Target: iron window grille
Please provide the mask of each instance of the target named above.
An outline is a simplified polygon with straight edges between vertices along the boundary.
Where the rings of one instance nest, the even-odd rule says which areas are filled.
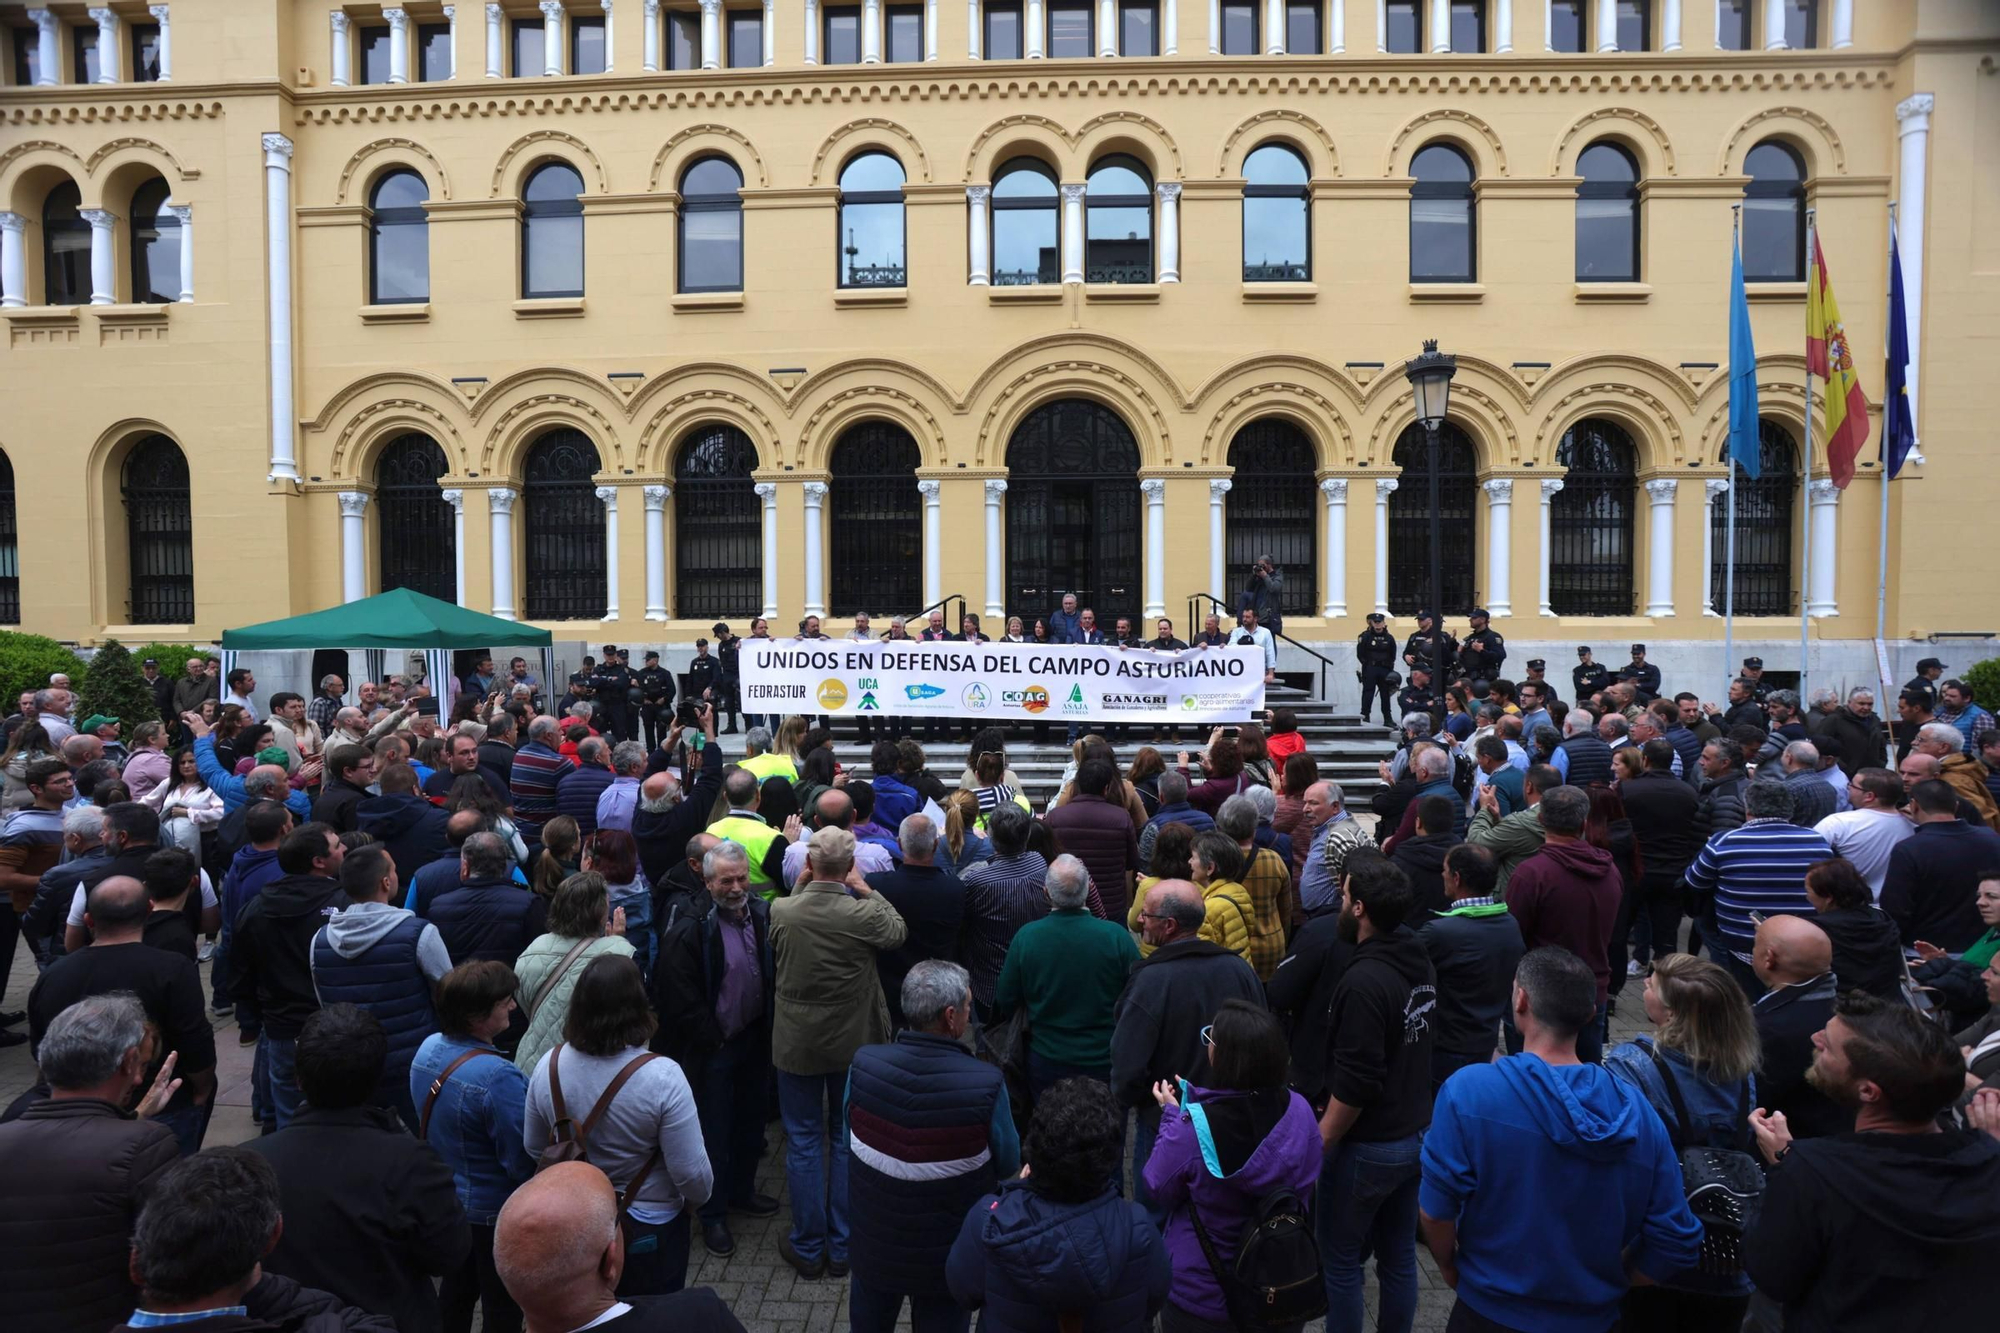
[[[606,529],[603,508],[595,493],[600,458],[593,442],[578,429],[560,428],[542,435],[525,459],[520,503],[524,512],[525,613],[529,619],[554,621],[600,619],[606,610]]]
[[[1429,443],[1422,425],[1412,424],[1400,434],[1392,454],[1401,482],[1388,499],[1389,560],[1389,610],[1397,615],[1413,615],[1431,600],[1430,567]],[[1473,603],[1476,517],[1476,454],[1471,440],[1460,427],[1448,421],[1438,427],[1439,526],[1442,551],[1441,615],[1467,615]]]
[[[921,574],[923,555],[921,507],[915,472],[920,462],[920,447],[906,430],[890,422],[872,421],[855,426],[842,435],[830,458],[829,526],[831,567],[829,613],[841,617],[863,612],[910,613],[923,604]]]
[[[1095,609],[1099,625],[1108,632],[1118,616],[1136,617],[1141,609],[1141,533],[1138,446],[1127,424],[1110,408],[1087,400],[1059,400],[1036,409],[1016,428],[1007,449],[1006,529],[1009,605],[1026,619],[1054,610],[1064,593],[1076,593],[1080,606]]]
[[[1634,530],[1636,507],[1636,453],[1627,433],[1607,420],[1590,419],[1573,425],[1558,446],[1557,462],[1565,467],[1563,486],[1550,500],[1550,610],[1558,616],[1625,616],[1634,612]]]
[[[1796,446],[1788,430],[1766,419],[1759,420],[1760,477],[1753,480],[1735,463],[1735,566],[1734,613],[1749,616],[1786,616],[1794,613],[1796,604],[1793,582],[1794,511],[1799,487]],[[1711,504],[1711,604],[1719,614],[1725,608],[1725,580],[1728,564],[1729,501],[1725,495]],[[1726,440],[1722,459],[1728,458]]]
[[[762,551],[761,504],[751,476],[758,462],[755,446],[745,433],[734,427],[717,424],[700,427],[683,442],[677,458],[673,500],[675,536],[675,615],[680,618],[723,619],[757,616],[762,608]]]
[[[132,624],[185,624],[194,621],[194,573],[192,555],[191,489],[188,463],[180,447],[166,436],[154,434],[137,441],[125,461],[121,486],[128,524],[129,610]]]
[[[455,512],[443,497],[440,479],[449,469],[445,453],[436,441],[420,432],[400,436],[385,447],[376,464],[374,509],[378,540],[380,589],[406,588],[450,602],[457,602]]]
[[[1304,617],[1318,614],[1318,499],[1315,452],[1311,441],[1301,429],[1286,420],[1268,418],[1250,423],[1238,431],[1227,452],[1234,479],[1225,499],[1227,587],[1211,591],[1230,600],[1247,585],[1253,565],[1262,555],[1271,554],[1285,573],[1280,608],[1285,616]]]

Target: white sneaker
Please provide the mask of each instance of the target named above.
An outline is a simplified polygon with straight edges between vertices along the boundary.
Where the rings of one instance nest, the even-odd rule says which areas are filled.
[[[1648,966],[1635,959],[1628,961],[1626,973],[1629,978],[1641,978],[1648,974]]]
[[[197,962],[206,963],[212,960],[215,950],[215,946],[212,942],[204,941],[198,947]]]

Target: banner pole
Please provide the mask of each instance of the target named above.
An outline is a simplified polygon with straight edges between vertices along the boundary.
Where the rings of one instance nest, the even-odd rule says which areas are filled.
[[[1736,480],[1738,468],[1732,444],[1725,452],[1725,461],[1728,469],[1727,516],[1725,539],[1725,646],[1725,678],[1723,698],[1727,699],[1729,686],[1735,675],[1730,665],[1734,659],[1733,635],[1736,529]],[[1740,205],[1733,206],[1732,247],[1740,247]],[[1733,380],[1735,368],[1732,364],[1730,371]]]
[[[1809,671],[1810,601],[1813,569],[1812,556],[1811,456],[1813,443],[1813,371],[1808,357],[1804,388],[1804,438],[1802,447],[1801,520],[1800,634],[1801,650],[1798,691],[1801,710],[1808,705],[1807,683]],[[1806,237],[1809,290],[1808,311],[1822,298],[1824,276],[1820,266],[1816,228],[1816,208],[1808,207],[1806,211]]]
[[[1886,596],[1887,586],[1890,461],[1888,456],[1887,435],[1888,418],[1885,412],[1882,437],[1878,446],[1881,491],[1880,520],[1878,531],[1878,586],[1876,638],[1886,643]],[[1897,202],[1892,200],[1888,205],[1889,239],[1893,254],[1896,224]],[[1888,350],[1887,320],[1885,321],[1885,358]]]

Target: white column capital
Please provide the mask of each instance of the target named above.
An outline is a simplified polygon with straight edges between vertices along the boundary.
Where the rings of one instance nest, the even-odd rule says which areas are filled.
[[[1211,478],[1209,484],[1211,503],[1220,503],[1225,495],[1233,488],[1232,480],[1225,478]]]
[[[192,212],[192,205],[170,203],[165,207],[184,227],[191,222]]]
[[[1498,504],[1511,504],[1514,481],[1504,478],[1493,478],[1481,484],[1491,503]]]
[[[613,486],[599,486],[594,489],[594,495],[607,510],[615,511],[618,503],[618,489]]]
[[[1935,107],[1935,96],[1930,93],[1916,93],[1897,104],[1895,110],[1900,136],[1927,132],[1929,128],[1929,118]]]
[[[462,515],[464,503],[464,491],[460,488],[446,488],[441,491],[441,498],[454,509],[455,514]]]
[[[917,481],[917,488],[927,505],[938,504],[941,493],[941,483],[938,479],[924,478]],[[808,485],[821,485],[824,494],[824,486],[820,483],[808,483]]]
[[[1377,504],[1386,503],[1390,495],[1399,489],[1399,479],[1377,479],[1375,483]]]
[[[1705,503],[1712,504],[1725,495],[1729,487],[1728,479],[1716,478],[1711,478],[1704,481]]]
[[[767,506],[774,505],[777,488],[775,483],[763,482],[753,485],[753,492],[761,498]]]
[[[1062,183],[1059,188],[1062,198],[1066,203],[1082,203],[1086,197],[1087,183]]]
[[[1671,505],[1676,497],[1679,483],[1677,479],[1667,478],[1658,478],[1644,482],[1644,487],[1655,506]]]
[[[1008,482],[1004,479],[995,478],[984,481],[984,490],[986,501],[990,503],[998,503],[1000,499],[1008,490]]]
[[[78,215],[95,230],[110,230],[116,221],[116,214],[108,210],[96,209],[81,209]]]
[[[391,7],[382,9],[382,16],[388,23],[392,31],[401,30],[407,25],[408,15],[405,9],[398,7]]]
[[[1344,504],[1347,498],[1349,482],[1346,478],[1328,478],[1321,481],[1318,486],[1329,506]]]
[[[1822,478],[1811,481],[1808,488],[1810,502],[1814,507],[1838,505],[1842,491],[1831,479]]]
[[[363,516],[372,497],[367,491],[343,491],[336,494],[342,517],[359,517]]]
[[[267,168],[289,171],[291,159],[295,150],[295,145],[291,139],[280,133],[264,133],[261,137],[261,146],[265,154],[265,164]]]
[[[540,11],[544,16],[545,20],[559,20],[563,17],[565,10],[564,0],[540,0],[539,7]]]
[[[990,199],[992,187],[990,184],[976,184],[967,186],[966,191],[968,202],[976,206],[984,206]]]
[[[26,10],[26,15],[30,21],[34,23],[40,32],[53,32],[57,30],[59,21],[53,13],[46,8]]]
[[[1162,201],[1175,202],[1181,197],[1183,186],[1182,182],[1174,181],[1162,181],[1157,184],[1156,189],[1157,195]]]
[[[810,507],[819,507],[830,489],[827,483],[816,481],[803,482],[802,491],[806,505]],[[925,484],[936,486],[935,482],[919,483],[920,491]]]
[[[485,6],[486,17],[490,20],[497,21],[504,17],[504,5],[490,0]]]
[[[19,234],[24,233],[28,218],[21,214],[10,212],[0,212],[0,232],[7,232]]]
[[[1160,504],[1164,503],[1165,481],[1159,478],[1145,478],[1140,480],[1139,487],[1148,504]]]
[[[643,12],[648,19],[658,17],[661,7],[661,0],[643,0]]]
[[[456,6],[449,4],[442,6],[441,12],[448,21],[455,20]]]
[[[351,23],[350,16],[340,10],[333,10],[330,15],[332,31],[337,35],[344,35],[348,33]]]
[[[704,15],[714,15],[718,13],[722,4],[722,0],[698,0],[698,6]]]
[[[496,515],[511,515],[520,493],[515,489],[504,487],[488,488],[489,511]]]
[[[663,510],[666,503],[672,496],[672,486],[663,484],[644,486],[642,493],[645,507],[650,510]]]
[[[1559,479],[1541,479],[1539,483],[1541,502],[1545,505],[1549,504],[1555,495],[1563,490],[1565,484],[1563,480]]]

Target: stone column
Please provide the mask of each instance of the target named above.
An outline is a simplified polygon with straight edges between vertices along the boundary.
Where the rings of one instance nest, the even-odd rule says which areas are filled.
[[[705,71],[720,68],[720,18],[721,0],[698,0],[701,13],[700,32],[700,65]]]
[[[923,509],[923,591],[925,605],[930,605],[942,598],[942,558],[941,481],[925,477],[917,482]]]
[[[991,191],[991,185],[979,184],[967,186],[968,212],[968,234],[970,269],[968,284],[976,286],[990,285],[990,277],[988,208]]]
[[[861,21],[861,56],[863,65],[881,63],[881,16],[879,0],[864,0]]]
[[[646,597],[645,618],[649,621],[665,621],[668,617],[666,586],[665,537],[665,507],[672,494],[672,486],[660,484],[643,487],[645,517],[645,563]]]
[[[22,308],[26,306],[27,280],[25,238],[26,216],[11,212],[0,212],[0,308]]]
[[[1430,35],[1428,46],[1431,53],[1449,53],[1451,49],[1450,0],[1429,0],[1428,13],[1425,21]]]
[[[169,204],[168,208],[179,223],[179,303],[192,303],[194,299],[194,267],[192,253],[192,206],[185,204]]]
[[[389,84],[401,84],[409,82],[409,45],[407,11],[399,7],[383,8],[382,15],[388,21],[390,32],[390,61]]]
[[[1785,0],[1764,0],[1764,50],[1780,50],[1789,49],[1785,34]]]
[[[939,27],[938,0],[926,0],[924,19],[924,58],[927,63],[939,60]]]
[[[493,599],[492,614],[499,618],[512,620],[517,618],[515,601],[513,539],[513,512],[519,493],[512,488],[497,487],[488,490],[491,525],[490,546]]]
[[[1210,496],[1209,513],[1209,586],[1204,591],[1216,596],[1225,596],[1223,590],[1226,580],[1226,497],[1234,483],[1228,478],[1214,478],[1209,481]]]
[[[26,13],[27,18],[37,26],[37,71],[36,86],[54,86],[59,82],[58,73],[60,64],[59,33],[60,24],[56,16],[47,9],[29,9]]]
[[[603,619],[610,622],[619,618],[619,594],[620,572],[618,520],[618,489],[612,486],[600,486],[595,489],[595,495],[604,506],[606,533],[606,597],[607,609]]]
[[[1169,56],[1176,55],[1178,48],[1178,0],[1162,0],[1160,49],[1163,54]]]
[[[1917,440],[1908,461],[1923,464],[1919,390],[1924,289],[1924,251],[1927,187],[1927,145],[1935,99],[1931,93],[1916,93],[1896,106],[1899,142],[1897,242],[1904,283],[1909,362],[1906,374],[1906,392]]]
[[[350,18],[344,11],[336,10],[330,15],[331,29],[331,40],[330,85],[334,87],[345,87],[350,85],[351,53]]]
[[[1327,478],[1318,483],[1325,503],[1323,616],[1330,619],[1345,616],[1347,612],[1346,585],[1347,497],[1349,482],[1347,478]]]
[[[1159,269],[1157,280],[1162,283],[1176,283],[1180,281],[1179,262],[1180,244],[1178,214],[1178,204],[1183,188],[1181,181],[1160,182],[1156,187],[1159,213]]]
[[[644,25],[643,34],[642,69],[646,72],[657,72],[660,67],[661,28],[660,11],[660,0],[643,0],[643,15]]]
[[[829,488],[826,482],[809,481],[803,483],[804,517],[803,527],[804,567],[804,604],[801,613],[807,616],[824,616],[824,570],[822,514],[824,500]]]
[[[1830,617],[1839,615],[1836,597],[1837,552],[1837,514],[1841,491],[1830,479],[1816,479],[1809,483],[1809,510],[1812,527],[1811,567],[1809,573],[1807,615],[1814,617]]]
[[[1562,479],[1543,479],[1539,481],[1540,493],[1539,524],[1540,535],[1538,556],[1540,573],[1538,614],[1553,617],[1552,596],[1551,510],[1554,496],[1565,487]]]
[[[1002,502],[1009,483],[1004,479],[995,478],[984,481],[985,509],[985,613],[988,618],[1003,618],[1006,614],[1004,586],[1003,527]],[[998,620],[1001,626],[1004,634],[1004,620]]]
[[[1652,617],[1668,617],[1674,615],[1673,593],[1675,501],[1679,481],[1669,478],[1659,478],[1644,483],[1650,499],[1651,519],[1648,537],[1649,559],[1648,597],[1645,614]]]
[[[1596,49],[1599,53],[1617,51],[1617,11],[1616,0],[1596,0],[1596,24],[1597,32]]]
[[[441,9],[448,22],[448,51],[447,78],[455,80],[457,75],[457,56],[458,34],[456,18],[457,5],[447,4]]]
[[[1221,13],[1220,0],[1208,0],[1208,50],[1211,55],[1220,54],[1221,44]]]
[[[1510,53],[1513,49],[1513,11],[1516,0],[1494,0],[1493,29],[1493,48],[1495,53]],[[1669,5],[1677,0],[1668,0]]]
[[[564,38],[564,0],[542,0],[539,6],[544,18],[544,78],[564,75],[566,56]]]
[[[159,30],[157,48],[158,72],[157,81],[167,82],[172,80],[170,6],[163,4],[148,6],[148,13],[157,22]]]
[[[297,481],[294,444],[295,421],[293,331],[291,161],[294,143],[283,134],[265,133],[260,140],[265,156],[267,257],[268,331],[271,416],[271,480]]]
[[[1715,616],[1713,571],[1714,567],[1714,518],[1716,506],[1724,504],[1729,482],[1725,479],[1711,478],[1704,481],[1704,508],[1702,517],[1703,551],[1700,576],[1703,593],[1703,615]]]
[[[1065,183],[1060,186],[1062,202],[1061,228],[1062,282],[1066,284],[1084,282],[1084,200],[1087,187],[1084,183]]]
[[[487,3],[485,7],[485,43],[486,61],[485,78],[497,78],[503,77],[504,63],[504,13],[501,3]]]
[[[337,496],[341,517],[343,602],[352,603],[367,596],[365,515],[371,496],[365,491],[341,491]]]
[[[78,215],[91,226],[90,264],[91,284],[90,305],[110,305],[116,303],[115,286],[116,273],[114,228],[116,215],[107,210],[83,208]]]
[[[1042,0],[1025,0],[1024,33],[1023,50],[1026,59],[1039,59],[1044,57],[1044,21]]]
[[[1488,498],[1489,543],[1486,605],[1493,616],[1503,618],[1511,616],[1511,506],[1513,483],[1511,479],[1495,478],[1485,482],[1482,487]]]
[[[121,43],[121,26],[116,12],[108,8],[93,8],[87,11],[88,16],[98,27],[99,75],[96,82],[100,84],[114,84],[121,81],[122,58]]]
[[[761,64],[767,67],[775,65],[776,45],[776,0],[764,0],[761,30]]]
[[[1835,49],[1845,49],[1854,46],[1853,21],[1854,15],[1853,0],[1832,0],[1830,25],[1831,47]]]
[[[1144,572],[1145,604],[1142,614],[1150,620],[1165,616],[1165,481],[1158,478],[1144,478],[1139,483],[1145,505],[1145,563]]]
[[[1386,615],[1389,583],[1389,547],[1388,524],[1389,496],[1400,487],[1397,479],[1376,479],[1375,484],[1375,591],[1373,611]]]
[[[600,5],[603,13],[605,62],[604,72],[608,74],[614,70],[616,48],[614,26],[614,0],[600,0]],[[769,29],[768,12],[770,0],[766,0],[767,12],[765,29]]]
[[[763,605],[761,614],[766,618],[775,617],[778,611],[777,597],[778,583],[778,528],[776,498],[777,487],[774,483],[764,482],[755,484],[754,490],[762,502],[762,581]]]
[[[457,488],[450,488],[442,491],[441,496],[454,510],[455,601],[464,607],[466,600],[465,540],[464,490]]]
[[[1676,51],[1682,49],[1682,7],[1681,0],[1662,0],[1661,15],[1661,33],[1660,50],[1665,51]]]
[[[809,66],[818,64],[820,31],[817,0],[804,0],[803,63]]]
[[[982,17],[981,0],[967,0],[968,10],[968,57],[973,60],[982,59]]]

